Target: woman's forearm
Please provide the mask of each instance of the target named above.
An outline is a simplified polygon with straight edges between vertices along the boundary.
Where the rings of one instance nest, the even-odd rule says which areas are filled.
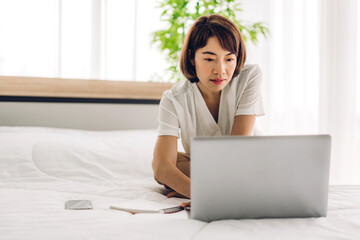
[[[190,178],[188,177],[179,170],[176,166],[169,164],[168,166],[164,166],[161,171],[159,171],[156,177],[158,181],[159,181],[163,184],[166,185],[174,190],[179,193],[189,198],[190,198]]]

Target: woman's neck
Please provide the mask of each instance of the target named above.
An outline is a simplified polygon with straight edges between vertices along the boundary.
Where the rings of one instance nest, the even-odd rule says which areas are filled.
[[[202,96],[205,101],[205,102],[210,103],[217,103],[217,105],[220,101],[221,93],[221,91],[217,92],[213,92],[207,91],[204,89],[202,85],[197,83],[198,89],[199,89]]]

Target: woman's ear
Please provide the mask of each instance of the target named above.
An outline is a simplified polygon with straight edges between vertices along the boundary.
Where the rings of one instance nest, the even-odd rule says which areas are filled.
[[[194,59],[191,59],[190,61],[193,66],[195,66],[195,64]]]

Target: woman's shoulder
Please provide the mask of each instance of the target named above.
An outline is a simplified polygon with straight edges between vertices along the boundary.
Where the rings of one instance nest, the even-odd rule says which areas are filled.
[[[238,76],[232,79],[231,83],[229,84],[229,88],[233,90],[230,91],[235,91],[238,93],[243,92],[244,89],[248,86],[255,83],[257,86],[262,80],[262,75],[260,67],[256,64],[246,64],[241,70]]]
[[[178,97],[185,94],[190,93],[188,92],[193,91],[193,88],[195,83],[192,83],[188,80],[183,80],[173,85],[171,89],[165,91],[164,94],[165,96],[170,98],[173,97]]]
[[[260,67],[256,64],[248,64],[244,65],[240,72],[239,77],[243,76],[256,73],[261,73],[261,71]]]
[[[241,70],[238,76],[233,79],[233,84],[244,84],[250,80],[256,78],[261,78],[261,74],[262,74],[260,67],[256,64],[246,64]]]

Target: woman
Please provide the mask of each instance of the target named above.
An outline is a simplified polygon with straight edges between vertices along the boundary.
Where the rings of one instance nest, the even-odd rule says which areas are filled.
[[[257,65],[244,65],[246,57],[246,51],[243,39],[239,30],[233,22],[226,18],[219,15],[211,15],[198,18],[189,31],[186,36],[180,59],[180,67],[187,80],[175,84],[171,89],[164,92],[159,107],[159,118],[158,137],[154,151],[153,167],[155,179],[171,191],[166,195],[170,197],[185,197],[190,198],[190,139],[196,136],[247,135],[252,135],[256,117],[264,114],[260,91],[261,85],[261,71]],[[186,153],[177,152],[177,141],[180,136]]]

